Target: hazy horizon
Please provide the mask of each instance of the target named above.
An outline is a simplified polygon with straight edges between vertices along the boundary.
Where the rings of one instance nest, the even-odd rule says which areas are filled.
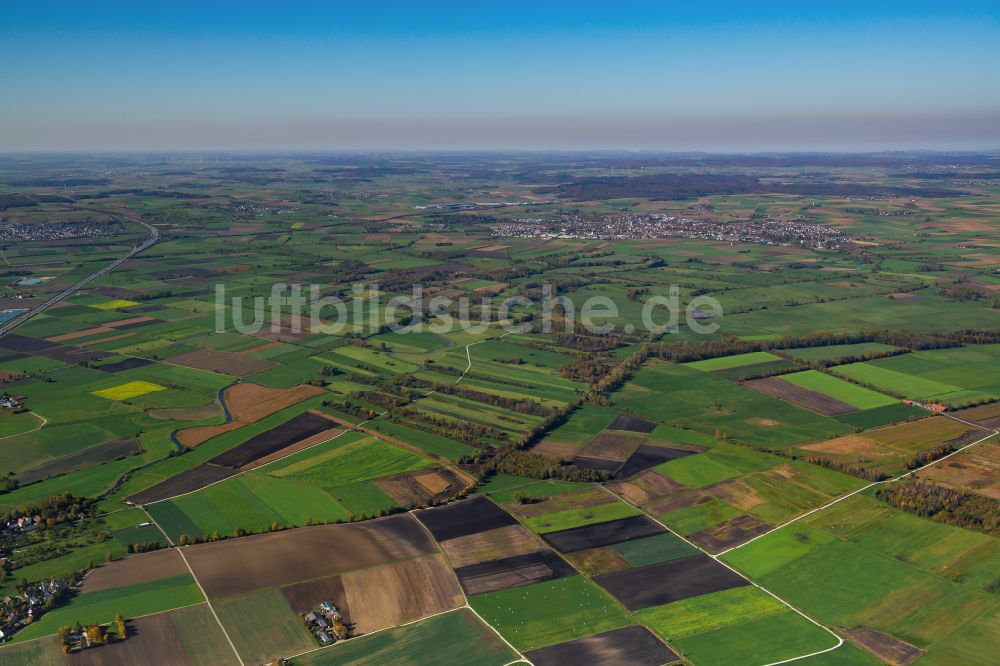
[[[393,2],[358,8],[311,3],[198,5],[178,2],[166,8],[113,3],[44,3],[7,8],[0,34],[6,46],[0,81],[8,92],[0,102],[0,151],[379,151],[630,150],[726,153],[773,152],[871,152],[901,150],[983,151],[1000,148],[1000,91],[994,65],[1000,61],[1000,8],[994,3],[909,3],[905,6],[870,7],[863,3],[842,3],[830,8],[801,7],[791,2],[675,8],[649,3],[509,3],[488,10],[449,2],[421,8]]]

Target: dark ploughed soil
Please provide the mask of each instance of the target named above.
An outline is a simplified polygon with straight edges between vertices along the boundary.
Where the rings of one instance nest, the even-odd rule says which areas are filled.
[[[127,501],[140,505],[169,498],[199,489],[209,484],[225,479],[237,473],[235,469],[208,464],[202,464],[143,490],[127,498]]]
[[[115,373],[152,364],[154,362],[147,359],[136,357],[128,357],[122,360],[94,367],[94,369],[109,373]]]
[[[715,553],[734,547],[745,542],[770,530],[771,526],[750,515],[742,515],[733,518],[719,525],[713,526],[697,532],[690,536],[690,540]]]
[[[575,466],[582,469],[604,471],[613,473],[623,464],[620,461],[610,460],[599,458],[595,458],[583,456],[576,456],[571,461]]]
[[[249,440],[209,460],[211,464],[238,468],[278,451],[296,442],[332,428],[335,424],[330,420],[310,412],[305,412],[284,423],[253,437]]]
[[[343,623],[347,626],[351,627],[350,611],[342,577],[338,575],[299,583],[281,588],[282,593],[295,613],[300,614],[309,612],[322,601],[330,601],[336,606],[341,615]]]
[[[632,626],[528,652],[524,654],[535,666],[617,666],[625,664],[632,666],[656,666],[678,660],[680,657],[654,636],[646,627]]]
[[[623,413],[618,415],[614,421],[607,428],[611,430],[622,430],[643,433],[650,433],[658,425],[655,422],[628,414]]]
[[[541,535],[544,540],[557,550],[564,553],[610,545],[667,531],[663,527],[645,515],[640,515],[613,521],[579,527]]]
[[[664,604],[682,599],[749,584],[746,579],[704,554],[691,556],[645,567],[595,577],[594,581],[610,593],[631,611]]]
[[[416,517],[422,522],[438,541],[442,541],[511,525],[517,524],[516,520],[485,497],[478,496],[444,507],[423,510],[415,512]]]
[[[624,479],[656,466],[664,462],[696,453],[696,451],[682,449],[648,445],[641,445],[616,473],[614,479]]]
[[[550,551],[541,551],[457,568],[455,572],[467,595],[471,595],[494,591],[571,576],[577,573],[575,569],[554,553]]]

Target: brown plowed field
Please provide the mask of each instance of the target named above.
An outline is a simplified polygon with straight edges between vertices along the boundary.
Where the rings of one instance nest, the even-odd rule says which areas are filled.
[[[375,483],[403,506],[422,506],[442,502],[455,497],[472,486],[474,482],[457,471],[450,468],[416,471],[376,480]]]
[[[821,393],[800,387],[776,377],[769,377],[742,382],[744,386],[786,401],[825,416],[839,415],[859,411],[856,407],[834,399]]]
[[[652,500],[673,495],[686,490],[685,486],[653,470],[649,470],[627,481],[618,481],[607,484],[609,488],[614,492],[623,496],[632,503],[643,505]]]
[[[168,666],[189,666],[193,663],[186,653],[177,630],[167,612],[128,621],[130,635],[127,640],[81,651],[73,655],[68,661],[83,666],[120,666],[124,664],[154,664]]]
[[[410,513],[353,524],[314,526],[186,547],[184,554],[209,598],[228,596],[268,587],[281,586],[349,571],[377,566],[436,551],[435,544]]]
[[[310,447],[327,441],[345,432],[345,430],[340,428],[332,428],[308,437],[270,454],[257,459],[241,467],[242,471],[252,470],[274,461]]]
[[[138,584],[187,573],[188,571],[177,549],[170,548],[131,556],[105,564],[88,572],[80,588],[83,593],[95,592],[107,589]]]
[[[644,439],[644,435],[629,434],[623,433],[601,432],[590,441],[577,455],[585,457],[602,459],[619,462],[624,462],[637,450]]]
[[[716,553],[743,543],[770,530],[772,526],[748,515],[742,515],[733,518],[721,524],[696,532],[689,539],[708,550]]]
[[[170,358],[166,362],[237,377],[247,376],[276,366],[277,364],[245,355],[206,348],[184,353]]]
[[[894,666],[908,666],[921,657],[926,651],[887,634],[865,627],[859,627],[851,629],[840,627],[840,631],[851,639],[864,647],[885,662]]]
[[[307,581],[284,587],[280,590],[295,613],[306,613],[312,610],[315,606],[324,601],[332,601],[341,614],[343,623],[349,627],[352,623],[349,605],[344,587],[342,576],[332,576],[315,580]]]
[[[361,634],[419,619],[426,616],[462,606],[465,601],[454,575],[438,554],[387,566],[374,568],[347,574],[342,577],[348,604],[351,609],[355,634]]]
[[[456,568],[516,555],[526,554],[540,550],[544,547],[537,537],[520,525],[509,526],[447,540],[440,544],[452,566]]]
[[[177,439],[188,448],[192,448],[216,436],[262,419],[283,409],[307,399],[326,393],[322,388],[306,384],[288,389],[276,389],[249,383],[240,383],[227,388],[224,393],[224,398],[232,416],[232,421],[225,424],[195,427],[182,430],[177,433]]]
[[[625,663],[631,666],[657,666],[675,661],[680,658],[646,628],[639,626],[632,626],[528,652],[525,656],[536,666],[565,666],[569,664],[578,664],[588,666],[618,666]]]
[[[578,444],[545,440],[531,448],[531,452],[556,458],[567,459],[574,457],[581,448]]]

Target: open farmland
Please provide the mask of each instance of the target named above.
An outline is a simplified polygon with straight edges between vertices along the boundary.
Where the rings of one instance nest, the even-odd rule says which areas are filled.
[[[536,664],[768,664],[843,645],[803,664],[987,664],[997,641],[997,438],[942,459],[1000,427],[997,403],[954,409],[1000,397],[995,274],[996,178],[921,178],[946,168],[993,174],[995,160],[972,168],[886,155],[878,167],[814,157],[657,157],[619,177],[623,159],[603,156],[331,156],[319,155],[74,161],[68,180],[90,172],[104,184],[17,186],[52,168],[28,158],[0,171],[0,203],[25,195],[36,205],[4,208],[4,223],[35,225],[94,217],[128,233],[73,239],[3,242],[3,309],[31,308],[130,251],[155,227],[158,241],[0,338],[0,391],[24,404],[0,411],[1,507],[8,521],[40,515],[45,527],[0,529],[0,557],[9,560],[0,598],[17,596],[22,577],[32,583],[90,571],[70,594],[0,647],[0,664],[237,663],[261,663],[286,656],[295,664],[512,664],[522,656]],[[296,284],[345,300],[344,328],[332,334],[308,323],[296,330],[293,302],[257,308],[275,286]],[[111,619],[122,611],[136,632],[125,642],[64,657],[54,636],[63,624]],[[408,311],[415,284],[425,297],[471,298],[471,312],[491,319],[481,328],[441,327],[460,306]],[[642,329],[643,307],[677,287],[682,311],[680,331],[659,335]],[[352,636],[328,646],[300,617],[333,602]],[[615,301],[614,330],[598,334],[568,320],[594,295]],[[700,335],[683,322],[683,307],[698,295],[723,305],[716,334]],[[883,481],[933,460],[895,500]],[[540,296],[548,285],[564,298],[547,330]],[[530,300],[501,313],[498,301],[514,294]],[[944,403],[944,415],[903,400]]]

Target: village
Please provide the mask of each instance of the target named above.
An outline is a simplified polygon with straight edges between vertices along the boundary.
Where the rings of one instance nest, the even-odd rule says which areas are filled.
[[[578,238],[600,240],[628,240],[666,238],[670,237],[772,245],[798,245],[812,249],[840,249],[847,246],[852,240],[837,229],[799,221],[786,222],[767,218],[754,218],[744,221],[724,222],[646,213],[625,213],[595,218],[567,215],[552,220],[520,219],[495,224],[490,228],[493,237]]]

